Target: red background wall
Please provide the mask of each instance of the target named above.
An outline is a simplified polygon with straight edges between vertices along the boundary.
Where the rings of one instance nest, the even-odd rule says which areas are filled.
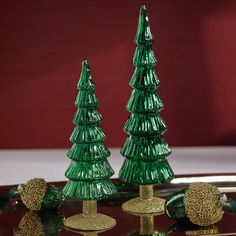
[[[158,0],[152,1],[114,0],[86,1],[72,0],[68,1],[64,0],[20,0],[0,1],[0,148],[52,148],[70,146],[69,136],[73,129],[72,117],[75,110],[74,101],[77,94],[77,84],[81,68],[81,62],[85,57],[89,60],[94,81],[97,85],[96,93],[100,101],[100,110],[104,119],[102,126],[107,135],[106,145],[111,146],[121,146],[126,136],[122,129],[128,114],[124,107],[131,93],[131,89],[128,85],[133,69],[131,61],[135,48],[133,41],[137,26],[139,9],[141,4],[146,4],[148,9],[152,32],[156,39],[153,45],[159,64],[155,67],[161,81],[160,94],[165,106],[162,116],[166,122],[169,129],[165,136],[170,145],[236,145],[236,111],[235,102],[236,80],[236,1],[208,0]]]

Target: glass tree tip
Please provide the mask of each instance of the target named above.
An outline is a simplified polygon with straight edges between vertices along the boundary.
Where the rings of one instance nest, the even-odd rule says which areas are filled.
[[[148,13],[147,9],[145,5],[142,5],[140,9],[139,17],[139,21],[140,23],[144,21],[145,22],[149,23]]]
[[[148,13],[145,5],[142,5],[140,9],[139,16],[137,32],[135,37],[134,41],[137,45],[140,44],[149,44],[153,41],[153,37],[151,33],[149,20],[148,15]]]
[[[80,76],[80,79],[77,85],[78,88],[81,89],[94,89],[95,87],[95,85],[92,79],[89,63],[87,59],[86,59],[82,61],[82,68]]]
[[[147,11],[147,9],[145,5],[142,5],[140,9],[140,13],[144,12],[142,11]]]
[[[81,80],[84,78],[91,77],[91,75],[89,63],[87,59],[85,60],[83,60],[82,63],[82,67],[80,79]]]
[[[82,61],[82,66],[86,66],[89,67],[89,64],[87,59],[86,59]]]

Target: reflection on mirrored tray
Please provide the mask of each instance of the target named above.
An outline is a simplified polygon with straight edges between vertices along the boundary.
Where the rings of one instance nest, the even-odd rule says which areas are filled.
[[[137,196],[138,192],[136,186],[120,182],[115,180],[114,182],[119,191],[113,197],[99,202],[99,208],[102,213],[112,216],[117,222],[116,226],[105,231],[90,231],[84,232],[67,229],[63,226],[64,219],[75,214],[82,212],[82,201],[65,201],[60,209],[35,211],[30,211],[25,208],[20,199],[15,199],[9,202],[6,208],[0,212],[0,235],[5,236],[16,235],[21,236],[37,236],[41,235],[50,236],[59,235],[64,236],[75,235],[96,236],[94,235],[109,236],[135,236],[142,235],[157,236],[171,235],[175,236],[190,235],[212,235],[219,236],[236,235],[236,231],[235,216],[228,212],[225,213],[222,220],[213,226],[201,227],[185,222],[177,223],[169,219],[166,214],[153,215],[149,214],[143,215],[133,215],[123,211],[121,205],[129,199]],[[154,193],[166,197],[173,192],[184,187],[188,186],[190,180],[196,181],[190,177],[186,179],[176,178],[180,183],[171,183],[164,186],[159,186]],[[219,178],[214,184],[227,192],[227,196],[236,199],[236,194],[234,190],[236,186],[236,181],[224,182],[224,178]],[[0,190],[0,195],[9,191],[11,187]],[[57,187],[64,186],[63,182]],[[233,189],[232,193],[229,189]]]
[[[110,230],[102,231],[89,231],[85,232],[79,231],[75,231],[68,229],[63,232],[62,230],[63,226],[63,222],[64,216],[62,212],[58,210],[48,210],[39,212],[33,211],[27,211],[24,216],[20,220],[18,228],[14,228],[13,231],[14,236],[39,236],[43,235],[47,236],[66,235],[71,235],[67,233],[79,234],[86,236],[94,236],[101,235]],[[219,230],[217,226],[200,227],[189,223],[183,224],[176,223],[171,225],[166,232],[161,232],[157,230],[155,219],[156,217],[153,215],[139,215],[141,216],[136,216],[136,220],[139,221],[139,229],[135,229],[131,230],[123,235],[130,236],[137,236],[141,235],[156,236],[179,235],[236,235],[233,233],[219,233]],[[118,235],[111,232],[110,236],[111,235]]]

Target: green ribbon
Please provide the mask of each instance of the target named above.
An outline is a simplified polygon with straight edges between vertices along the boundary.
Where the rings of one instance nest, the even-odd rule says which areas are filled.
[[[17,194],[18,193],[17,188],[18,187],[14,187],[5,195],[6,196],[0,197],[0,209],[1,209],[5,208],[9,201],[14,198]]]
[[[230,213],[231,212],[236,215],[236,201],[235,201],[232,199],[228,199],[226,203],[226,211],[227,209]]]

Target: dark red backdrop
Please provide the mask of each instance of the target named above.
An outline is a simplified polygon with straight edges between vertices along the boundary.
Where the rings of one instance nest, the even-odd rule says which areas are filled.
[[[136,30],[140,5],[145,3],[148,9],[152,32],[156,39],[153,45],[159,63],[156,68],[158,74],[161,81],[160,94],[165,105],[165,110],[161,113],[169,128],[166,137],[170,145],[236,145],[236,111],[235,102],[236,80],[236,1],[208,0],[157,0],[153,1],[115,0],[86,1],[72,0],[25,0],[21,1],[10,0],[0,2],[0,112],[0,147],[5,148],[52,148],[70,146],[69,136],[73,129],[72,118],[75,109],[74,102],[77,92],[76,85],[79,77],[81,66],[81,61],[85,58],[89,59],[93,77],[97,85],[96,93],[100,101],[100,110],[104,118],[103,127],[107,135],[106,143],[110,146],[121,146],[125,138],[122,128],[128,115],[124,107],[131,93],[131,89],[128,85],[133,69],[131,62],[135,47],[133,40]]]

